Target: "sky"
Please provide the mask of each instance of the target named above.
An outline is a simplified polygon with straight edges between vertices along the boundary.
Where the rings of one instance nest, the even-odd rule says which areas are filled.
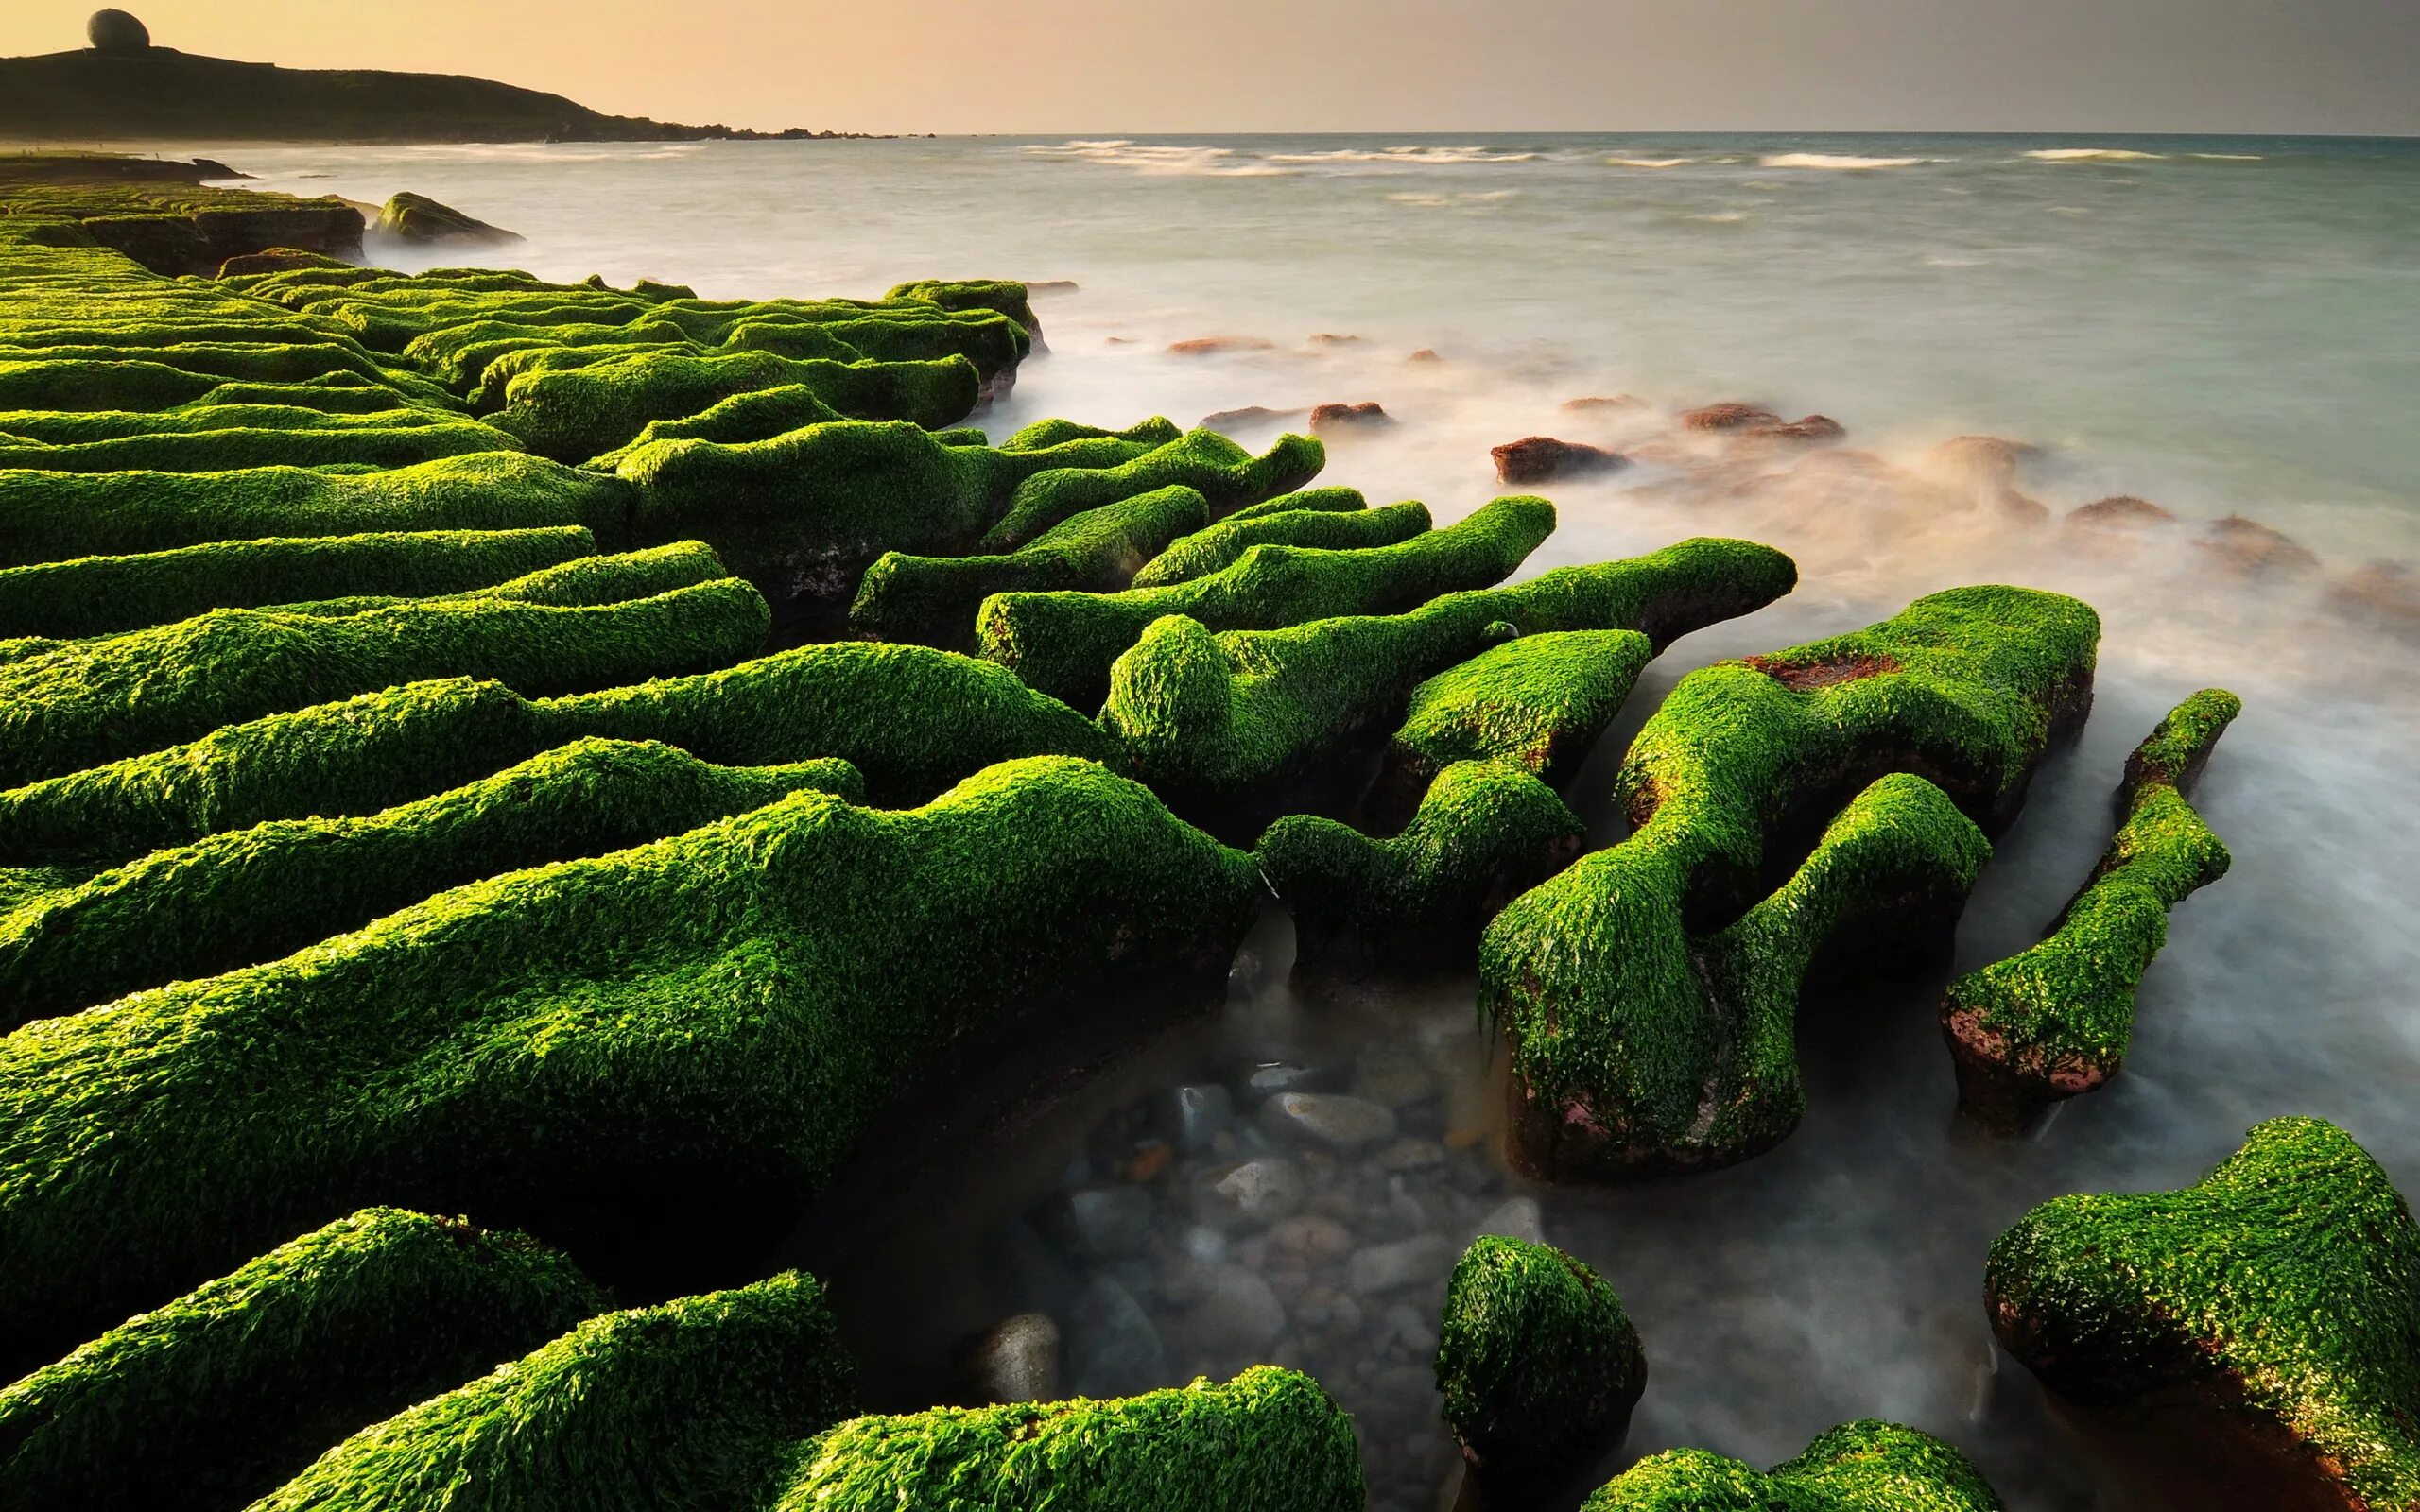
[[[952,133],[1590,130],[1960,130],[2420,134],[2420,0],[1227,0],[1215,6],[1153,0],[1020,0],[1014,5],[909,0],[133,0],[159,46],[300,67],[373,67],[473,74],[562,94],[598,110],[699,124]],[[0,0],[0,56],[80,47],[86,9],[37,0]]]

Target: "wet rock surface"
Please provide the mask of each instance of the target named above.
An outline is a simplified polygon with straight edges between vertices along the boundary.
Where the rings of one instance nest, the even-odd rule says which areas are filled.
[[[1508,484],[1536,484],[1566,477],[1615,471],[1629,464],[1621,454],[1586,444],[1534,435],[1496,446],[1491,450],[1499,481]]]

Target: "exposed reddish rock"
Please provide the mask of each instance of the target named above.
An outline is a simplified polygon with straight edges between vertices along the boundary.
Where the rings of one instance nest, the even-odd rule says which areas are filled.
[[[2311,551],[2273,528],[2240,515],[2231,515],[2209,524],[2199,545],[2211,562],[2243,576],[2294,575],[2316,569],[2319,560]]]
[[[1117,335],[1112,335],[1104,338],[1106,344],[1119,345],[1128,344],[1135,344],[1135,338]]]
[[[2078,507],[2067,514],[2064,523],[2070,528],[2099,531],[2131,532],[2138,529],[2175,524],[2177,517],[2169,510],[2151,501],[2134,495],[2113,495]]]
[[[1412,352],[1407,359],[1411,362],[1427,363],[1441,362],[1443,360],[1434,349],[1423,348]]]
[[[1260,337],[1215,336],[1182,340],[1172,343],[1166,349],[1170,353],[1184,355],[1206,355],[1243,352],[1272,351],[1274,343]]]
[[[1589,445],[1540,436],[1534,436],[1492,448],[1499,481],[1509,484],[1535,484],[1570,476],[1611,471],[1627,465],[1629,459],[1619,454]]]
[[[1779,416],[1768,410],[1742,403],[1725,402],[1685,411],[1678,418],[1685,429],[1700,431],[1728,431],[1749,426],[1777,425],[1783,423]]]
[[[1314,435],[1326,435],[1341,430],[1365,430],[1392,426],[1395,422],[1375,401],[1356,404],[1331,403],[1319,404],[1309,412],[1309,428]]]
[[[1585,396],[1565,401],[1561,406],[1564,410],[1579,412],[1611,409],[1626,409],[1639,406],[1643,402],[1626,393],[1610,396]]]
[[[1219,430],[1243,427],[1256,424],[1280,422],[1302,416],[1306,412],[1303,408],[1277,409],[1255,405],[1217,412],[1204,416],[1200,423],[1202,427]]]
[[[2376,559],[2343,577],[2335,584],[2335,594],[2339,607],[2349,612],[2388,625],[2406,633],[2420,632],[2420,575],[2408,563]]]
[[[1992,492],[1989,501],[1995,511],[2011,524],[2029,528],[2038,528],[2048,524],[2050,518],[2050,509],[2039,501],[2013,488],[2001,488]]]
[[[1943,442],[1933,448],[1927,459],[1936,470],[1985,483],[2008,484],[2014,481],[2020,463],[2039,455],[2039,449],[2027,443],[1985,436],[1962,436]]]
[[[1309,337],[1311,344],[1318,346],[1342,346],[1360,342],[1364,339],[1357,335],[1326,333],[1318,333]]]
[[[1818,414],[1807,416],[1794,421],[1753,425],[1737,431],[1742,437],[1765,440],[1822,443],[1838,440],[1845,437],[1845,427],[1831,418]]]

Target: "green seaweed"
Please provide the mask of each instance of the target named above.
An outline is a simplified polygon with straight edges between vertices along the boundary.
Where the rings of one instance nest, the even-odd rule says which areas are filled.
[[[2186,799],[2219,737],[2241,710],[2240,699],[2223,690],[2206,688],[2173,709],[2129,759],[2118,799],[2123,820],[2093,873],[2040,944],[1951,982],[1941,1005],[1941,1021],[1956,1067],[1963,1106],[1993,1126],[2018,1129],[2053,1102],[2095,1090],[2118,1073],[2131,1043],[2136,987],[2166,941],[2168,910],[2228,871],[2232,856]]]
[[[1647,1381],[1647,1363],[1638,1335],[1612,1285],[1590,1267],[1555,1248],[1512,1238],[1482,1236],[1470,1245],[1453,1270],[1441,1319],[1435,1374],[1443,1415],[1490,1495],[1517,1500],[1547,1494],[1620,1439]]]
[[[291,1241],[163,1307],[132,1318],[0,1391],[0,1498],[11,1505],[65,1512],[138,1506],[223,1512],[265,1494],[305,1467],[332,1442],[558,1334],[610,1305],[606,1297],[562,1256],[517,1233],[484,1232],[460,1220],[372,1207]]]
[[[1123,1399],[933,1410],[914,1415],[860,1418],[839,1424],[806,1445],[774,1512],[876,1512],[945,1507],[972,1512],[1360,1512],[1365,1497],[1359,1455],[1349,1420],[1314,1382],[1297,1372],[1255,1366],[1222,1385],[1200,1378],[1188,1386]]]
[[[1586,857],[1501,911],[1482,942],[1482,1004],[1515,1042],[1514,1156],[1534,1170],[1595,1178],[1735,1161],[1771,1146],[1793,1127],[1803,1102],[1789,1031],[1804,965],[1822,935],[1799,932],[1813,920],[1767,916],[1785,946],[1738,908],[1766,885],[1772,834],[1866,786],[1871,838],[1844,851],[1838,885],[1852,888],[1858,865],[1876,868],[1866,894],[1900,894],[1902,935],[1936,929],[1954,918],[1988,847],[1931,789],[1938,783],[1971,816],[1997,824],[2014,812],[2034,763],[2087,702],[2100,622],[2085,605],[2052,593],[1985,586],[1933,594],[1871,628],[1746,662],[1724,662],[1686,676],[1633,744],[1616,786],[1636,828],[1624,843]],[[1703,961],[1705,936],[1734,920],[1731,951]],[[1889,772],[1920,772],[1931,783],[1876,784]]]
[[[1200,491],[1179,485],[1104,505],[1070,517],[1014,552],[1000,555],[936,558],[888,552],[864,573],[849,615],[852,632],[868,638],[922,644],[956,650],[973,650],[977,609],[994,593],[1047,591],[1116,592],[1169,541],[1206,524],[1209,507]]]
[[[356,1433],[257,1503],[251,1512],[719,1512],[769,1503],[797,1442],[854,1409],[856,1383],[821,1290],[812,1279],[790,1272],[744,1287],[596,1317],[496,1370]]]
[[[1250,860],[1175,820],[1146,789],[1090,762],[1054,756],[991,766],[917,811],[875,812],[813,790],[651,845],[487,879],[442,894],[277,962],[166,987],[0,1036],[0,1340],[17,1348],[218,1271],[314,1214],[380,1199],[473,1212],[548,1235],[608,1278],[633,1268],[671,1281],[768,1248],[897,1093],[954,1045],[1008,1028],[1090,982],[1134,1013],[1146,990],[1209,997],[1253,917],[1259,883]]]
[[[351,536],[218,541],[133,556],[92,557],[0,569],[0,636],[38,635],[72,639],[128,631],[178,621],[218,608],[252,608],[328,596],[430,596],[474,590],[596,553],[596,538],[586,527],[568,525],[496,531],[375,532]]]
[[[646,843],[812,788],[861,802],[863,782],[847,764],[831,759],[764,767],[718,767],[664,745],[583,738],[445,793],[360,817],[281,819],[156,850],[75,885],[26,893],[0,909],[0,1030],[186,977],[206,976],[276,958],[449,888],[509,871]]]
[[[982,604],[977,633],[980,654],[1013,670],[1029,684],[1079,708],[1099,707],[1119,659],[1144,640],[1148,627],[1166,616],[1182,615],[1210,631],[1272,630],[1314,621],[1384,614],[1419,606],[1439,594],[1484,587],[1507,578],[1554,529],[1554,507],[1541,498],[1511,497],[1496,500],[1450,527],[1413,535],[1397,544],[1353,551],[1256,544],[1218,573],[1161,587],[1115,593],[1006,593]]]
[[[1431,518],[1426,507],[1413,500],[1372,510],[1357,490],[1330,487],[1288,495],[1232,513],[1218,524],[1182,539],[1152,558],[1132,579],[1136,588],[1163,587],[1210,576],[1230,566],[1253,545],[1267,544],[1336,550],[1371,548],[1396,544],[1430,529]]]
[[[1919,1431],[1870,1418],[1841,1425],[1817,1437],[1803,1453],[1765,1473],[1705,1450],[1671,1450],[1641,1461],[1587,1498],[1581,1512],[2002,1512],[2003,1503],[1969,1460],[1954,1447]]]
[[[2190,1188],[2139,1194],[2063,1196],[2034,1209],[1993,1245],[1987,1270],[1986,1303],[1999,1341],[2053,1390],[2097,1409],[2171,1422],[2189,1417],[2212,1438],[2195,1452],[2246,1459],[2281,1482],[2273,1504],[2390,1508],[2420,1502],[2420,1230],[2386,1173],[2342,1130],[2320,1119],[2284,1118],[2258,1124],[2240,1149]]]

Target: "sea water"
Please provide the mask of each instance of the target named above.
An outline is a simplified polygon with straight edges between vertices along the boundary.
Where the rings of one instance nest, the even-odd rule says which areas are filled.
[[[1357,1418],[1378,1502],[1422,1508],[1452,1494],[1452,1457],[1421,1367],[1443,1274],[1432,1253],[1523,1196],[1545,1232],[1615,1282],[1644,1334],[1652,1372],[1623,1456],[1696,1444],[1770,1465],[1847,1418],[1895,1418],[1965,1448],[2018,1508],[2185,1506],[2187,1494],[2128,1475],[1995,1350],[1980,1301],[1983,1251],[2030,1205],[2058,1194],[2188,1183],[2270,1115],[2332,1118],[2418,1191],[2420,804],[2414,804],[2415,641],[2346,609],[2342,581],[2367,562],[2420,558],[2420,144],[2357,140],[1958,136],[1101,137],[843,143],[220,149],[268,187],[374,200],[411,188],[527,235],[498,259],[553,277],[662,278],[713,296],[866,295],[930,275],[1072,281],[1036,300],[1049,347],[984,421],[996,435],[1050,414],[1098,423],[1376,400],[1396,423],[1335,438],[1324,478],[1459,518],[1496,492],[1489,447],[1537,433],[1631,451],[1636,466],[1551,493],[1563,524],[1530,569],[1629,555],[1692,534],[1746,534],[1792,551],[1804,576],[1791,598],[1678,642],[1655,665],[1569,794],[1601,845],[1622,833],[1606,795],[1623,742],[1688,667],[1862,625],[1935,588],[1999,580],[2079,593],[2104,616],[2098,703],[2079,743],[2049,759],[1963,919],[1957,971],[2031,944],[2100,852],[2123,755],[2186,693],[2223,684],[2247,702],[2197,795],[2235,869],[2176,910],[2122,1076],[2015,1142],[1962,1125],[1932,1010],[1940,980],[1832,1005],[1802,1030],[1809,1111],[1780,1149],[1725,1173],[1605,1193],[1531,1188],[1495,1167],[1484,1141],[1503,1074],[1463,979],[1297,989],[1283,916],[1263,920],[1226,1009],[1076,1091],[1009,1142],[969,1149],[845,1246],[800,1243],[831,1278],[881,1405],[912,1406],[943,1391],[958,1337],[1004,1313],[1058,1306],[1072,1335],[1113,1281],[1159,1342],[1138,1357],[1171,1383],[1232,1363],[1235,1267],[1282,1282],[1280,1354],[1319,1369]],[[1070,1194],[1114,1185],[1174,1086],[1219,1084],[1239,1106],[1224,1158],[1255,1139],[1249,1074],[1269,1061],[1401,1093],[1402,1139],[1309,1170],[1357,1249],[1430,1234],[1430,1272],[1336,1314],[1327,1280],[1248,1234],[1204,1238],[1179,1170],[1159,1174],[1143,1232],[1095,1257],[1067,1236]],[[1678,432],[1680,408],[1735,398],[1847,427],[1829,462]],[[2207,521],[2252,517],[2309,548],[2307,571],[2244,574],[2195,543]],[[1935,443],[1968,433],[2026,442],[2014,500],[1927,462]],[[2060,528],[2065,511],[2112,493],[2150,498],[2180,518],[2130,545]],[[1566,411],[1565,400],[1620,394],[1639,404]],[[1167,350],[1207,336],[1235,340],[1207,356]]]

